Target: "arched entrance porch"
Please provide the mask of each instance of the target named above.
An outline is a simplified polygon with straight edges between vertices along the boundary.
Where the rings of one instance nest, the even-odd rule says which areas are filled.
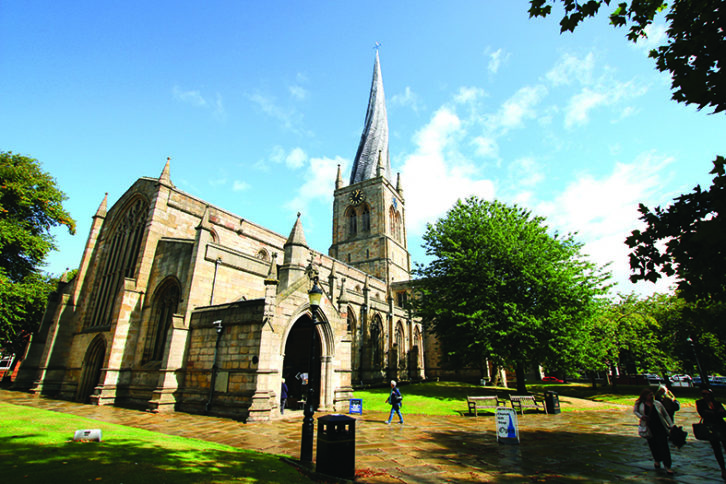
[[[321,378],[321,362],[322,348],[319,330],[319,325],[313,325],[310,315],[304,314],[296,321],[288,334],[285,348],[282,374],[286,381],[289,393],[288,406],[292,408],[298,408],[298,402],[302,401],[307,395],[308,390],[307,383],[304,379],[304,375],[309,373],[308,377],[313,386],[314,394],[314,408],[318,407],[320,400]]]

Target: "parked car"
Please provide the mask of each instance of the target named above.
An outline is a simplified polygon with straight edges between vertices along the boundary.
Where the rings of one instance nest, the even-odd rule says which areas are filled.
[[[556,377],[552,376],[544,376],[542,379],[543,382],[558,383],[564,383],[564,381]]]
[[[644,376],[647,380],[649,385],[658,385],[664,382],[664,380],[659,375],[655,374],[645,374]]]
[[[673,375],[669,377],[669,381],[670,380],[673,387],[680,387],[680,388],[693,386],[693,380],[690,375],[684,374],[686,375]]]
[[[707,378],[709,379],[709,383],[711,387],[722,388],[726,388],[726,377],[720,376],[715,376],[711,375]],[[694,386],[700,385],[702,380],[700,376],[695,376],[692,380]]]

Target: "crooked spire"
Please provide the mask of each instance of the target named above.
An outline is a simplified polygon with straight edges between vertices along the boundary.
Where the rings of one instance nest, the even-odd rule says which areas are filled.
[[[376,54],[370,96],[363,131],[351,173],[350,182],[352,184],[376,177],[378,161],[380,155],[383,168],[382,175],[390,181],[391,175],[389,152],[389,138],[386,107],[378,50],[376,48]]]

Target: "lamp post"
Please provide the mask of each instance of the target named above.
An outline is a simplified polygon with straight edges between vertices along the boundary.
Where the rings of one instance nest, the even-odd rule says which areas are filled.
[[[211,406],[215,389],[216,379],[218,367],[217,363],[218,353],[221,338],[223,333],[223,329],[222,320],[215,320],[212,324],[215,328],[217,334],[215,348],[213,362],[211,377],[209,393],[208,399],[205,405],[205,413],[208,414]]]
[[[317,283],[317,277],[313,281],[313,286],[308,293],[312,321],[311,326],[310,356],[308,372],[308,394],[305,403],[302,429],[300,458],[301,462],[312,464],[314,424],[313,417],[315,409],[314,406],[314,392],[312,376],[312,372],[314,361],[315,331],[315,327],[318,323],[316,317],[316,313],[319,307],[323,292]]]
[[[704,372],[700,363],[694,343],[691,337],[688,337],[686,340],[689,344],[691,346],[698,370],[701,377],[701,389],[709,389],[710,387],[708,376]]]

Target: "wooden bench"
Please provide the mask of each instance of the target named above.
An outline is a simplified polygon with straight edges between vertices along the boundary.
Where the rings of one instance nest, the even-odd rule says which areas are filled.
[[[538,411],[543,410],[547,414],[547,409],[544,401],[535,396],[531,395],[511,395],[509,396],[512,408],[516,410],[518,409],[523,416],[523,414],[525,409],[534,409]]]
[[[496,396],[467,396],[467,401],[469,409],[469,413],[478,416],[478,410],[496,410],[497,407],[505,405],[506,401],[500,399]]]

